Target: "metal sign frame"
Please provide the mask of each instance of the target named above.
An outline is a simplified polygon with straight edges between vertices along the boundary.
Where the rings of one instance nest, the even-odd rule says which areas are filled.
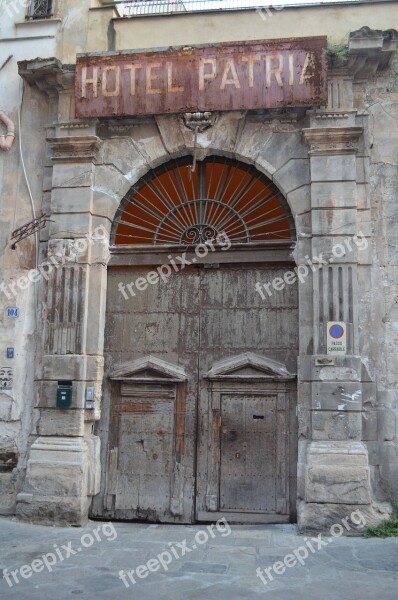
[[[206,111],[219,111],[262,109],[327,105],[327,61],[325,49],[328,39],[324,36],[313,37],[240,42],[188,47],[169,48],[150,51],[92,53],[77,56],[75,94],[77,117],[101,117]]]

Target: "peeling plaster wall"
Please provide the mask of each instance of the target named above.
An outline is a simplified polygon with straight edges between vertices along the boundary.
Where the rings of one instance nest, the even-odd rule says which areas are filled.
[[[91,5],[94,4],[91,0],[69,0],[66,2],[58,2],[56,7],[57,15],[61,20],[62,24],[57,35],[56,57],[66,62],[75,63],[75,58],[77,53],[81,53],[86,51],[88,30],[88,12]]]
[[[214,43],[233,41],[261,39],[268,39],[327,35],[333,43],[345,43],[350,32],[367,25],[375,29],[387,30],[398,21],[398,5],[393,2],[377,5],[373,2],[354,5],[287,7],[283,10],[271,12],[271,16],[248,10],[237,13],[233,11],[207,12],[192,14],[181,14],[170,19],[168,16],[151,16],[144,18],[114,19],[115,40],[113,50],[183,45]],[[105,49],[98,46],[98,38],[104,41],[106,29],[100,37],[98,29],[102,23],[96,20],[91,23],[88,41],[88,51],[92,52]]]
[[[26,170],[37,215],[41,212],[43,193],[43,165],[45,161],[45,148],[46,126],[48,122],[48,103],[45,95],[25,85],[21,115],[21,130],[18,124],[18,111],[22,95],[21,80],[18,74],[17,61],[38,55],[53,56],[55,49],[55,34],[54,23],[32,26],[23,24],[25,9],[12,2],[13,12],[10,16],[3,8],[0,24],[0,68],[10,55],[10,59],[0,72],[0,108],[15,122],[17,135],[10,152],[0,151],[0,283],[7,287],[0,291],[0,367],[12,368],[12,389],[0,389],[0,463],[8,462],[10,452],[13,458],[6,469],[0,469],[0,514],[15,513],[16,495],[21,488],[26,464],[30,434],[35,432],[36,411],[35,378],[36,317],[35,284],[20,286],[16,283],[20,277],[26,277],[30,269],[35,267],[36,244],[34,236],[28,238],[17,245],[16,250],[11,250],[10,237],[13,230],[31,221],[33,217],[32,207],[23,171],[19,145],[21,141]],[[6,317],[6,307],[19,307],[20,317],[15,319]],[[15,347],[15,359],[6,359],[6,347]],[[1,133],[5,133],[4,126],[0,124]],[[9,286],[14,284],[15,294]],[[12,469],[14,460],[18,465]]]
[[[374,373],[377,386],[377,397],[365,405],[364,428],[372,471],[374,491],[379,500],[398,498],[398,56],[395,56],[388,72],[356,87],[356,104],[368,112],[369,159],[364,178],[368,182],[371,213],[371,223],[366,225],[372,229],[374,237],[371,293],[362,298],[361,333],[362,347],[370,359],[370,368]]]

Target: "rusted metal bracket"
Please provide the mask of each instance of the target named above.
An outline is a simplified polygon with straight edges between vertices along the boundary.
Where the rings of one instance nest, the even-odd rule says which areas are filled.
[[[214,125],[217,116],[210,112],[197,112],[193,113],[184,113],[184,123],[187,128],[194,131],[194,146],[193,163],[191,167],[191,172],[195,172],[196,168],[197,156],[196,152],[197,148],[197,138],[198,132],[202,132]]]
[[[16,246],[21,240],[26,238],[34,234],[42,229],[46,226],[46,223],[50,221],[49,216],[44,213],[31,221],[25,225],[13,231],[11,235],[10,241],[12,242],[11,249],[15,250]]]

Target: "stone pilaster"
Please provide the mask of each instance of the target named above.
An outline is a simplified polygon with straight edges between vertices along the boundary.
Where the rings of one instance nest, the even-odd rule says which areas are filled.
[[[108,246],[110,222],[100,207],[96,208],[93,187],[95,165],[101,144],[100,140],[87,128],[76,128],[73,123],[70,131],[61,130],[69,134],[48,139],[52,153],[53,167],[51,202],[51,220],[46,260],[47,264],[42,281],[43,319],[43,355],[38,357],[38,407],[40,414],[37,429],[39,436],[31,447],[23,493],[19,495],[17,513],[20,518],[79,525],[86,521],[92,496],[98,493],[100,475],[99,440],[92,432],[92,425],[100,416],[101,389],[103,374],[103,342],[106,296]],[[57,389],[61,382],[72,382],[72,407],[63,409],[57,407]]]
[[[344,114],[333,111],[315,111],[310,115],[311,127],[303,132],[308,145],[311,167],[311,206],[313,281],[313,354],[299,357],[300,380],[306,383],[310,395],[309,402],[310,440],[302,451],[304,465],[299,510],[299,525],[303,528],[320,528],[328,524],[328,517],[333,523],[340,514],[342,519],[351,513],[355,504],[369,508],[371,497],[368,456],[366,448],[362,442],[362,411],[364,395],[370,391],[363,383],[358,334],[358,295],[357,266],[362,252],[361,262],[367,262],[369,254],[369,240],[360,230],[358,223],[357,178],[357,154],[362,142],[363,128],[356,126],[355,111],[347,109]],[[347,337],[347,354],[342,356],[327,356],[327,321],[341,321],[346,323]]]

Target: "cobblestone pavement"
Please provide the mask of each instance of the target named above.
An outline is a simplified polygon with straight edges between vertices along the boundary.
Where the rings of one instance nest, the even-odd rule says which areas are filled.
[[[46,527],[23,524],[9,518],[0,518],[0,569],[7,569],[7,578],[0,580],[0,600],[63,600],[77,598],[98,600],[151,599],[180,600],[241,600],[263,598],[273,600],[398,600],[398,539],[329,538],[322,536],[322,547],[318,549],[320,542],[298,535],[294,525],[246,526],[214,526],[210,530],[207,525],[181,526],[91,522],[83,529]],[[274,570],[268,572],[274,578],[271,582],[264,571],[275,564],[276,571],[285,573],[277,575]],[[260,566],[266,585],[255,573]],[[293,553],[286,563],[294,566],[284,566],[283,560]],[[129,576],[119,572],[134,570]],[[301,553],[303,565],[297,559]]]

